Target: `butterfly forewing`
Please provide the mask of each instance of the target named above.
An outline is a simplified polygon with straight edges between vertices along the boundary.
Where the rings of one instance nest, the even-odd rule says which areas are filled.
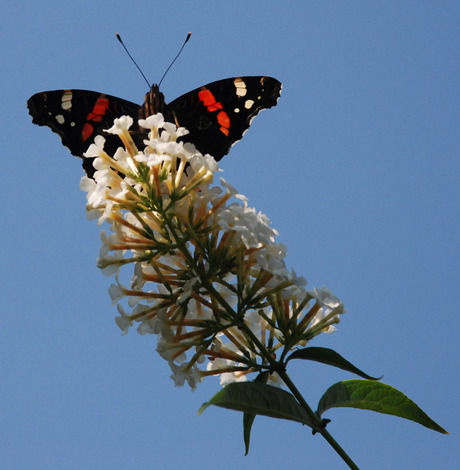
[[[203,86],[181,96],[167,105],[168,109],[180,125],[188,129],[190,133],[183,140],[192,142],[203,153],[210,153],[217,161],[227,154],[234,143],[238,142],[249,127],[252,120],[261,110],[275,106],[280,95],[282,86],[279,81],[271,77],[249,76],[224,79]]]
[[[43,92],[33,95],[28,101],[29,112],[33,118],[33,123],[43,126],[48,126],[61,137],[63,144],[70,150],[73,155],[82,157],[83,153],[93,141],[96,135],[105,134],[103,130],[112,127],[115,118],[125,115],[137,116],[140,105],[112,96],[86,90],[68,89]]]

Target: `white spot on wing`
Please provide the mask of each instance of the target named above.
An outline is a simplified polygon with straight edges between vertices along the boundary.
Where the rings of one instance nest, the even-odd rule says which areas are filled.
[[[249,99],[245,101],[244,106],[246,109],[250,109],[254,105],[254,101]]]
[[[250,114],[248,121],[248,127],[243,131],[240,139],[233,142],[232,146],[241,140],[248,130],[253,120],[259,113],[261,111],[267,108],[256,108],[248,114]],[[241,78],[234,79],[234,84],[236,88],[238,97],[245,96],[247,93],[246,86]],[[246,100],[245,104],[245,108],[248,109],[252,107],[256,103],[252,100]],[[282,88],[282,84],[279,84],[280,88],[274,104],[270,107],[275,106],[280,96]],[[264,92],[265,77],[261,77],[260,83],[262,86],[262,92]],[[260,94],[255,100],[259,101],[263,98]],[[240,112],[240,108],[235,108],[234,111],[236,113]],[[241,91],[244,90],[244,93]]]
[[[63,115],[59,114],[60,115],[56,115],[55,118],[58,123],[62,125],[63,123],[64,125],[65,120]]]
[[[69,90],[65,90],[62,96],[61,101],[61,106],[63,110],[67,110],[71,109],[72,105],[72,92]]]
[[[236,92],[237,96],[242,97],[246,95],[247,93],[246,85],[244,81],[240,78],[236,78],[234,81],[235,89],[236,87]]]

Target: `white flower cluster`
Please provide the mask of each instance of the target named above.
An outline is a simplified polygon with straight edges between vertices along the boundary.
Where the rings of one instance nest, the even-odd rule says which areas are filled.
[[[308,292],[303,287],[306,281],[287,269],[285,263],[286,247],[274,241],[277,234],[265,215],[248,207],[246,199],[221,178],[221,187],[211,186],[218,165],[210,155],[202,156],[191,144],[178,141],[187,131],[163,120],[161,113],[139,121],[139,126],[149,130],[142,152],[134,145],[129,129],[133,123],[130,117],[119,118],[108,132],[118,135],[125,146],[111,156],[104,151],[104,138],[98,137],[85,156],[95,159],[94,180],[84,177],[80,187],[87,192],[87,216],[109,224],[111,234],[101,233],[102,244],[98,264],[106,275],[115,275],[116,283],[108,290],[121,315],[115,319],[124,334],[137,321],[139,334],[154,334],[158,336],[157,352],[169,362],[176,385],[183,385],[186,380],[192,389],[206,375],[220,375],[222,385],[235,380],[246,380],[248,373],[269,370],[269,357],[286,357],[286,352],[296,346],[301,346],[321,332],[331,332],[344,311],[342,303],[325,288]],[[133,264],[133,275],[128,288],[121,282],[122,266]],[[273,373],[269,379],[275,384],[279,378]]]

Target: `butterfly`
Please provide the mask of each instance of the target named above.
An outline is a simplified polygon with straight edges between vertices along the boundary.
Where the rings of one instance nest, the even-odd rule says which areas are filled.
[[[247,76],[222,79],[195,89],[167,103],[158,86],[153,84],[145,99],[142,106],[120,98],[92,91],[71,89],[40,92],[33,95],[27,102],[29,112],[35,124],[48,127],[60,136],[63,144],[74,155],[83,159],[83,167],[88,176],[92,177],[95,171],[92,164],[93,158],[87,158],[84,154],[97,135],[103,135],[106,140],[104,148],[111,155],[120,145],[119,137],[104,131],[113,126],[114,119],[126,114],[133,118],[134,123],[130,130],[133,139],[139,149],[143,149],[148,130],[139,127],[138,120],[157,113],[162,113],[166,121],[188,129],[189,133],[179,140],[193,143],[201,153],[212,155],[217,161],[227,154],[232,146],[241,139],[249,127],[253,118],[262,110],[276,106],[283,85],[274,78],[266,76]]]

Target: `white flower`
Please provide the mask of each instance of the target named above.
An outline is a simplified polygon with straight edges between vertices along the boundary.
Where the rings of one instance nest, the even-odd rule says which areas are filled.
[[[142,162],[147,164],[147,166],[152,167],[154,166],[163,164],[165,162],[169,162],[172,160],[171,156],[165,153],[158,154],[156,153],[146,154],[148,153],[140,153],[134,157],[137,162]]]
[[[239,193],[238,193],[237,189],[230,185],[224,178],[220,178],[221,185],[224,187],[231,196],[236,198],[245,202],[248,200],[247,197]]]
[[[94,179],[92,179],[86,176],[83,176],[80,181],[80,189],[85,192],[91,192],[95,189],[96,185]]]
[[[125,335],[135,321],[138,325],[137,332],[142,335],[153,334],[157,336],[157,353],[170,364],[176,386],[182,386],[186,381],[193,390],[205,375],[220,375],[221,385],[251,379],[250,374],[269,370],[269,365],[258,348],[265,348],[272,357],[286,357],[284,349],[303,345],[318,334],[334,330],[340,314],[344,313],[343,303],[326,288],[305,291],[306,280],[286,268],[287,247],[275,241],[279,233],[270,226],[270,221],[266,215],[248,206],[247,198],[224,180],[220,180],[221,187],[212,184],[219,167],[213,156],[200,154],[193,144],[178,142],[188,131],[164,120],[161,113],[138,122],[140,126],[149,130],[144,149],[137,149],[128,130],[133,123],[130,117],[118,118],[108,132],[119,135],[123,145],[112,156],[104,152],[104,138],[98,138],[85,154],[94,159],[95,179],[83,178],[79,186],[87,193],[87,217],[109,224],[111,235],[102,230],[98,265],[106,276],[115,274],[116,283],[110,286],[108,293],[120,312],[115,321]],[[133,270],[129,289],[120,282],[129,267]],[[268,383],[283,385],[280,376],[272,373]],[[296,344],[289,341],[291,337],[300,338]],[[127,307],[127,313],[120,304],[121,300]]]
[[[334,310],[338,313],[342,314],[346,312],[343,303],[335,296],[334,296],[330,290],[323,286],[319,289],[314,288],[313,292],[308,293],[314,298],[324,307],[329,309]]]
[[[244,364],[238,363],[228,359],[222,358],[217,358],[207,363],[207,370],[210,371],[216,370],[217,371],[226,369],[232,367],[244,366]],[[234,372],[227,372],[221,373],[220,378],[220,385],[223,387],[231,383],[238,382],[247,382],[247,375],[243,374],[239,371]],[[232,343],[228,343],[220,349],[222,350],[229,351],[238,352],[236,346]]]
[[[187,381],[191,389],[195,390],[198,383],[202,381],[199,371],[196,367],[192,367],[191,369],[187,369],[187,365],[177,365],[172,362],[169,363],[171,370],[174,372],[171,376],[175,383],[175,386],[183,386],[186,380]]]
[[[118,284],[112,284],[109,288],[109,293],[112,300],[112,303],[115,304],[125,296],[124,290],[120,283],[116,283]]]
[[[145,119],[140,119],[139,122],[139,126],[148,129],[153,129],[162,128],[164,124],[164,119],[163,114],[159,113],[148,117],[144,120]]]
[[[245,202],[242,206],[234,203],[229,206],[223,207],[218,213],[219,223],[225,231],[226,230],[237,232],[239,240],[243,242],[247,249],[252,248],[260,248],[265,244],[272,243],[278,233],[269,227],[270,221],[262,212],[257,213],[253,208],[248,208]]]
[[[132,125],[133,123],[133,118],[130,116],[123,116],[119,118],[115,118],[114,123],[114,125],[110,128],[103,131],[113,134],[120,135],[127,131]]]
[[[89,158],[94,158],[98,157],[100,153],[104,150],[105,139],[102,135],[97,135],[93,144],[91,144],[84,154],[83,153],[84,157]]]
[[[117,306],[118,312],[119,312],[121,316],[115,318],[116,323],[122,331],[122,335],[126,335],[128,332],[129,328],[132,324],[133,323],[126,314],[123,308],[119,303]]]
[[[330,309],[320,309],[314,319],[311,326],[312,330],[315,327],[322,326],[322,331],[328,334],[335,332],[338,329],[330,323],[340,323],[340,318],[337,314],[332,315],[332,318],[329,318],[333,311]],[[323,325],[329,317],[328,325],[327,323],[323,328]]]

